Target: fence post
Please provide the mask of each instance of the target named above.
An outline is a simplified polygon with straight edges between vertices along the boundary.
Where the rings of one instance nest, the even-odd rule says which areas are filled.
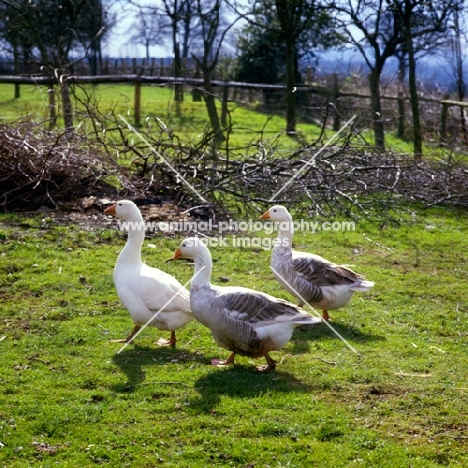
[[[136,83],[135,81],[134,100],[134,120],[135,126],[139,127],[141,123],[141,81],[138,77]]]
[[[404,139],[405,135],[405,98],[404,93],[400,91],[398,94],[398,114],[397,133],[397,137],[401,139]]]
[[[446,131],[447,127],[447,119],[449,104],[444,102],[441,102],[441,115],[440,119],[439,140],[439,145],[441,146],[445,144],[446,143],[447,135]],[[448,94],[444,94],[443,99],[443,101],[448,100],[449,96]]]
[[[228,99],[229,87],[225,86],[222,91],[222,100],[221,105],[222,103],[221,114],[221,125],[224,127],[228,126],[227,125],[227,119]]]
[[[192,88],[191,92],[192,96],[192,101],[195,102],[201,102],[203,97],[203,93],[200,88],[196,86],[197,87]],[[195,71],[195,75],[194,77],[198,79],[199,78],[200,78],[201,71],[197,63]]]

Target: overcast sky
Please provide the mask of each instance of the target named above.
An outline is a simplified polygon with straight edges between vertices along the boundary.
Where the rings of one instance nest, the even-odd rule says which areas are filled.
[[[108,7],[111,14],[116,14],[116,24],[110,33],[107,42],[103,47],[103,55],[106,57],[118,58],[120,57],[141,58],[146,56],[146,52],[145,47],[141,44],[132,43],[130,40],[132,25],[137,19],[137,9],[126,2],[123,5],[119,2],[109,2]],[[172,44],[168,42],[166,46],[150,46],[150,56],[155,58],[168,57],[172,57]],[[149,3],[154,5],[154,1]]]
[[[117,23],[112,29],[103,48],[103,56],[115,58],[125,57],[138,58],[146,56],[145,46],[139,44],[135,44],[130,41],[132,23],[136,21],[137,17],[134,7],[128,4],[123,6],[118,3],[110,2],[109,8],[112,14],[116,14]],[[170,45],[165,48],[154,46],[150,46],[150,55],[157,58],[171,56]]]

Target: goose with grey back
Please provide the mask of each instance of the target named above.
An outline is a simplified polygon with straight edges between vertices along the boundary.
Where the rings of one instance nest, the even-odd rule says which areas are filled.
[[[210,251],[200,238],[191,237],[184,240],[174,254],[172,260],[183,258],[194,259],[195,269],[190,288],[190,301],[193,314],[197,320],[210,329],[214,338],[218,345],[232,352],[227,360],[214,359],[211,363],[217,366],[233,364],[236,354],[254,358],[265,357],[267,366],[258,366],[258,370],[270,370],[276,368],[276,362],[268,355],[271,351],[280,349],[291,339],[293,331],[298,326],[320,324],[321,320],[306,313],[295,305],[262,292],[238,286],[221,287],[211,284],[212,262]]]
[[[279,222],[279,230],[278,237],[272,250],[270,263],[275,277],[283,288],[298,299],[298,304],[302,307],[306,302],[313,307],[322,309],[322,316],[324,320],[331,320],[328,311],[343,307],[348,303],[355,292],[367,292],[373,287],[375,283],[366,279],[346,266],[335,264],[318,255],[293,250],[292,245],[294,230],[292,217],[286,207],[279,205],[272,207],[262,215],[261,219]]]
[[[171,332],[169,340],[160,339],[157,344],[175,346],[176,342],[176,330],[182,327],[193,318],[190,307],[189,291],[175,278],[162,270],[148,266],[141,259],[141,252],[145,236],[145,223],[138,207],[130,200],[121,200],[106,209],[103,213],[115,216],[124,221],[121,226],[129,232],[126,244],[120,253],[113,271],[113,277],[118,296],[128,311],[134,323],[134,327],[131,333],[124,339],[112,340],[116,342],[130,342],[144,325],[155,327],[161,330],[167,330]]]

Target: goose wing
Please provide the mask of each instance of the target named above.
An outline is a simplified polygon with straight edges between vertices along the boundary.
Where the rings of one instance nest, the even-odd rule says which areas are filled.
[[[216,299],[212,304],[216,303],[217,314],[216,323],[212,322],[210,327],[217,342],[222,346],[233,351],[255,356],[262,347],[265,336],[265,327],[272,325],[278,327],[285,326],[287,330],[292,326],[304,324],[313,324],[320,323],[320,319],[311,316],[302,311],[297,307],[285,301],[266,294],[242,288],[227,288],[231,291],[217,290]]]
[[[163,306],[165,312],[180,311],[190,313],[189,291],[174,277],[161,270],[142,264],[138,270],[130,270],[125,273],[123,277],[118,277],[118,289],[125,295],[137,298],[150,310],[154,312],[160,310]]]
[[[347,267],[334,264],[318,256],[299,256],[292,259],[290,263],[292,269],[298,277],[318,287],[344,285],[353,285],[355,282],[364,278]]]
[[[296,306],[287,301],[271,296],[267,294],[249,290],[245,291],[241,290],[227,293],[222,295],[225,312],[233,319],[250,323],[252,325],[261,324],[265,325],[271,323],[286,322],[288,321],[310,323],[310,320],[314,318]]]

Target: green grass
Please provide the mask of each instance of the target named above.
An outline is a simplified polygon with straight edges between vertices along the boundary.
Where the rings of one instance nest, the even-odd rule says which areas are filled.
[[[321,130],[317,125],[304,122],[299,116],[297,126],[297,138],[288,137],[285,132],[285,117],[280,113],[268,115],[255,109],[255,104],[228,102],[230,131],[226,134],[231,155],[243,157],[257,153],[259,141],[267,149],[279,154],[289,155],[292,151],[315,142],[320,138]],[[203,140],[206,132],[211,132],[205,102],[193,102],[190,92],[185,93],[183,102],[178,107],[174,101],[174,91],[169,87],[144,84],[141,88],[141,116],[139,129],[143,129],[153,135],[158,142],[160,133],[162,141],[167,141],[166,131],[173,132],[182,143],[195,146]],[[107,136],[111,140],[116,118],[119,124],[123,124],[118,115],[122,116],[131,124],[135,125],[134,100],[134,86],[127,84],[101,84],[93,86],[74,87],[78,100],[74,98],[75,126],[82,126],[91,130],[90,120],[83,102],[90,108],[96,107],[97,112],[101,117],[107,117]],[[8,123],[26,115],[33,120],[48,122],[49,100],[47,86],[21,85],[21,95],[19,99],[14,99],[14,84],[0,84],[0,122]],[[386,146],[388,150],[398,154],[413,154],[413,145],[411,141],[399,139],[391,132],[386,132]],[[354,139],[353,144],[366,147],[373,144],[373,132],[369,129],[360,129],[359,139]],[[429,142],[424,149],[424,154],[430,154],[432,158],[447,158],[447,150]],[[321,137],[325,142],[337,133],[328,128]],[[57,100],[59,118],[57,123],[63,126],[60,99]],[[140,143],[137,136],[128,131],[128,137],[132,143]],[[218,113],[221,114],[221,105],[218,101]],[[160,122],[166,128],[162,132]]]
[[[82,127],[92,130],[87,109],[95,107],[107,128],[107,137],[111,139],[115,123],[123,124],[118,115],[122,116],[131,124],[152,134],[158,142],[158,134],[162,135],[162,141],[167,141],[167,131],[173,132],[182,143],[195,146],[202,141],[206,133],[210,133],[210,126],[204,102],[193,102],[191,92],[185,92],[184,101],[178,106],[174,101],[174,93],[172,88],[158,85],[142,85],[141,90],[141,117],[139,126],[135,124],[134,99],[134,86],[129,84],[100,84],[73,88],[76,94],[73,100],[75,115],[74,123],[76,127]],[[326,128],[322,136],[320,126],[306,122],[298,116],[298,121],[296,126],[297,138],[291,138],[285,133],[286,123],[283,113],[266,114],[256,109],[256,103],[228,102],[228,124],[230,131],[226,133],[231,156],[245,157],[257,153],[259,142],[265,148],[278,154],[288,155],[293,151],[316,142],[321,137],[324,143],[337,133],[330,128]],[[49,100],[47,86],[21,85],[21,95],[19,99],[14,99],[14,84],[0,84],[0,123],[7,123],[28,116],[31,120],[49,122]],[[466,161],[466,155],[437,145],[432,141],[425,141],[423,153],[434,159],[457,158]],[[402,140],[396,137],[393,132],[387,131],[385,137],[387,150],[397,154],[412,155],[414,149],[411,139]],[[357,139],[353,138],[353,145],[361,147],[365,150],[373,144],[374,136],[371,128],[361,128]],[[63,126],[60,98],[57,99],[58,125]],[[132,143],[140,143],[139,137],[128,131],[128,137]],[[218,101],[218,114],[221,115],[221,103]],[[166,129],[162,132],[160,123]]]
[[[116,230],[59,225],[47,218],[3,214],[0,219],[0,353],[0,466],[17,467],[41,466],[236,467],[455,467],[468,465],[467,446],[468,360],[466,349],[468,329],[466,293],[467,275],[466,234],[468,227],[467,213],[443,208],[420,211],[414,207],[413,214],[401,215],[401,224],[383,226],[367,221],[357,222],[355,232],[297,232],[294,247],[315,252],[335,261],[349,264],[377,284],[371,293],[356,295],[347,307],[332,314],[332,324],[360,355],[356,355],[324,325],[312,330],[297,330],[285,348],[271,354],[281,363],[274,372],[261,374],[253,367],[261,361],[239,357],[236,366],[224,369],[209,366],[212,357],[227,357],[228,351],[218,348],[207,329],[193,321],[180,331],[176,349],[159,348],[154,341],[168,334],[149,327],[118,355],[121,346],[108,340],[125,336],[132,329],[131,319],[118,300],[112,283],[112,268],[126,237]],[[226,247],[211,248],[214,261],[213,282],[219,284],[219,276],[230,276],[231,284],[244,285],[291,299],[273,279],[269,267],[269,251],[261,248],[234,248],[232,236],[226,239]],[[190,279],[194,267],[184,262],[164,264],[182,239],[155,235],[149,236],[142,252],[147,263],[166,270],[184,282]]]
[[[141,122],[146,130],[157,132],[161,131],[156,119],[160,120],[168,129],[177,133],[186,142],[197,143],[209,127],[205,102],[193,102],[190,93],[186,93],[184,102],[180,104],[180,115],[174,102],[173,89],[148,85],[141,88]],[[231,102],[229,106],[229,113],[232,125],[229,141],[231,147],[243,147],[261,139],[266,143],[280,139],[282,151],[287,152],[298,147],[299,142],[286,136],[284,115],[268,115],[254,110],[250,110]],[[20,116],[28,115],[32,118],[48,120],[48,96],[46,87],[27,85],[21,85],[21,96],[18,100],[13,99],[14,85],[0,84],[0,122],[8,122],[16,119]],[[132,85],[118,84],[86,86],[87,98],[84,92],[77,89],[77,96],[97,107],[100,114],[109,117],[121,115],[134,125],[134,89]],[[318,138],[319,130],[315,125],[299,123],[298,130],[304,139]],[[82,117],[80,110],[82,106],[75,101],[75,125],[83,124],[87,125],[89,119]],[[219,113],[222,106],[218,103]],[[109,123],[112,128],[116,125]]]

